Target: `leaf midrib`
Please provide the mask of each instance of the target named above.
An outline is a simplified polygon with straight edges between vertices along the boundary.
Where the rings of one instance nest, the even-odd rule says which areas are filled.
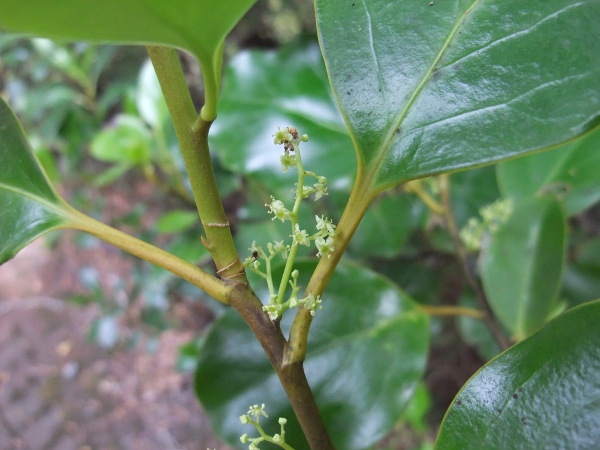
[[[45,199],[41,197],[34,195],[31,193],[22,189],[11,186],[4,183],[0,183],[0,190],[4,190],[12,192],[20,196],[25,197],[37,203],[41,204],[54,211],[63,217],[66,216],[66,210],[60,207],[56,204],[52,203]],[[56,200],[60,202],[60,198]]]
[[[458,19],[451,30],[438,53],[425,74],[404,107],[399,113],[394,121],[376,154],[369,165],[370,169],[366,172],[365,180],[372,189],[373,187],[372,182],[380,167],[391,145],[395,132],[405,119],[412,106],[430,79],[437,65],[446,52],[462,24],[467,14],[479,4],[481,0],[474,0],[473,2]]]

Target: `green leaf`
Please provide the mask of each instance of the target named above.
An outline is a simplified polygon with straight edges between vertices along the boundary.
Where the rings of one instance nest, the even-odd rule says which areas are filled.
[[[67,226],[69,207],[54,190],[34,154],[17,119],[4,101],[0,97],[0,168],[0,237],[0,264],[14,257],[17,252],[37,238],[51,230]]]
[[[273,144],[273,135],[278,126],[294,125],[300,133],[309,135],[309,141],[302,144],[302,157],[305,168],[327,177],[329,189],[349,192],[356,165],[354,159],[345,151],[352,145],[345,126],[332,96],[320,52],[316,44],[287,46],[280,51],[247,51],[239,53],[229,64],[226,70],[218,113],[220,118],[211,127],[210,142],[224,167],[238,174],[250,175],[264,185],[266,191],[279,197],[279,191],[288,193],[297,177],[294,170],[282,174],[279,157],[283,152],[282,148]]]
[[[205,83],[211,95],[217,95],[220,78],[221,52],[224,39],[231,29],[256,0],[180,0],[176,3],[159,0],[105,0],[101,2],[74,0],[63,0],[59,2],[50,2],[43,0],[3,0],[0,27],[12,31],[44,36],[52,39],[65,40],[138,44],[160,44],[187,49],[200,60]]]
[[[570,310],[557,318],[527,339],[508,350],[479,370],[462,389],[447,412],[438,437],[436,449],[547,449],[570,448],[587,449],[597,448],[600,441],[600,361],[598,350],[600,346],[600,300]]]
[[[450,178],[451,202],[453,211],[458,227],[461,228],[465,226],[470,218],[480,216],[480,209],[496,201],[500,196],[496,181],[495,171],[495,167],[482,167],[480,168],[458,172],[453,174]]]
[[[359,257],[366,257],[370,256],[392,258],[399,254],[411,233],[418,226],[424,224],[426,211],[423,203],[416,197],[408,194],[391,196],[383,194],[381,198],[376,199],[366,212],[357,230],[350,243],[350,249]]]
[[[153,129],[162,125],[169,116],[166,102],[162,93],[158,79],[150,59],[148,59],[143,65],[140,71],[138,79],[138,83],[135,95],[136,105],[139,113],[146,123],[150,125]]]
[[[485,164],[563,143],[600,125],[600,23],[600,1],[549,0],[542,2],[524,2],[517,0],[479,0],[392,2],[385,0],[317,0],[317,21],[320,40],[332,86],[356,147],[364,185],[374,192],[410,179]]]
[[[556,299],[560,283],[565,254],[566,225],[564,215],[558,201],[550,196],[533,199],[517,204],[508,220],[497,232],[492,235],[489,243],[482,253],[481,268],[482,281],[491,307],[504,326],[511,331],[517,340],[523,339],[545,323],[556,306]]]
[[[600,238],[585,240],[569,249],[570,260],[565,268],[561,295],[573,306],[599,298],[600,298]]]
[[[156,225],[157,231],[164,234],[181,232],[189,228],[200,220],[196,211],[178,210],[169,212],[163,215],[157,220]]]
[[[485,360],[489,360],[500,353],[500,349],[488,325],[481,320],[462,315],[457,318],[457,327],[464,342],[473,347],[475,347],[479,355]],[[474,296],[471,292],[464,292],[459,300],[460,306],[477,309],[479,306]]]
[[[367,448],[391,429],[409,402],[423,371],[428,347],[428,320],[411,299],[389,280],[358,266],[341,263],[333,276],[323,301],[323,309],[317,312],[309,337],[308,352],[304,367],[322,414],[337,448],[348,450]],[[238,417],[246,412],[250,405],[265,403],[270,419],[263,428],[271,433],[278,432],[277,418],[287,417],[286,439],[295,449],[308,448],[284,393],[266,356],[247,326],[235,311],[229,310],[214,325],[207,337],[200,358],[196,378],[197,393],[210,417],[215,431],[233,445],[239,446],[239,436],[246,432],[252,436],[253,430],[239,422]],[[315,266],[315,262],[302,262],[296,265],[302,277],[300,284],[304,285]],[[282,324],[284,329],[289,327],[294,314],[287,313]]]
[[[504,196],[520,199],[542,193],[554,194],[563,202],[566,213],[570,216],[578,213],[591,206],[600,200],[600,179],[598,175],[600,171],[600,130],[596,130],[583,138],[574,142],[553,150],[503,163],[498,165],[497,170],[498,180]]]
[[[121,114],[115,120],[114,126],[101,131],[94,137],[90,145],[92,155],[101,161],[107,162],[126,163],[133,165],[141,165],[149,162],[151,158],[152,137],[148,129],[145,125],[138,117]]]

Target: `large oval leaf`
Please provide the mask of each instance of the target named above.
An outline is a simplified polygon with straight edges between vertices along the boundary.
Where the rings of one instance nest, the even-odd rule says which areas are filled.
[[[437,442],[436,449],[583,449],[595,449],[600,447],[600,339],[600,300],[574,308],[558,317],[536,333],[490,362],[474,375],[458,394],[445,416]]]
[[[550,151],[505,162],[497,166],[498,181],[504,196],[521,199],[541,193],[553,193],[563,202],[567,215],[576,214],[596,203],[600,198],[600,133],[600,129],[575,142]]]
[[[273,144],[273,133],[280,127],[293,125],[301,132],[309,135],[310,141],[302,145],[302,157],[305,168],[327,177],[330,189],[349,191],[356,167],[355,161],[344,150],[351,146],[351,141],[331,93],[321,55],[315,42],[305,45],[289,46],[277,51],[246,51],[239,54],[231,61],[226,70],[218,113],[219,117],[211,129],[211,143],[223,165],[231,171],[251,176],[262,183],[270,193],[277,195],[278,189],[288,192],[297,178],[295,171],[282,174],[279,156],[282,152],[281,148]]]
[[[180,0],[176,3],[159,0],[107,0],[101,1],[63,0],[59,2],[49,2],[42,0],[3,0],[0,27],[13,31],[39,35],[55,39],[68,40],[83,40],[99,42],[144,43],[161,43],[188,49],[201,59],[212,58],[227,33],[245,12],[257,0],[230,0],[226,2],[218,0]]]
[[[404,194],[389,195],[385,193],[378,197],[366,212],[350,243],[349,250],[359,258],[372,257],[393,258],[399,255],[410,235],[416,228],[425,224],[426,210],[424,203],[415,196]]]
[[[20,250],[35,239],[48,231],[66,226],[68,219],[68,207],[52,187],[34,154],[17,119],[4,101],[0,97],[0,260],[0,264],[12,258]]]
[[[549,0],[541,2],[523,2],[519,0],[477,0],[393,2],[385,0],[316,0],[319,35],[331,83],[354,140],[360,164],[365,167],[365,181],[374,191],[417,177],[484,164],[555,145],[587,132],[600,123],[600,1]]]
[[[3,0],[0,27],[12,31],[37,35],[60,40],[83,40],[87,41],[144,44],[162,44],[187,49],[199,59],[208,95],[217,97],[221,71],[221,60],[219,53],[224,39],[231,29],[256,0],[180,0],[173,2],[158,0],[105,0],[101,1],[79,0],[62,0],[58,2],[50,2],[43,0]],[[211,119],[216,105],[210,104]]]
[[[565,255],[566,224],[563,212],[556,199],[549,197],[529,199],[517,205],[509,219],[491,238],[488,246],[484,249],[481,260],[481,274],[484,287],[491,307],[504,326],[519,340],[524,338],[543,325],[555,309]]]
[[[323,310],[318,311],[310,333],[305,370],[323,416],[337,448],[348,450],[365,448],[383,436],[394,424],[411,398],[424,368],[428,345],[428,320],[411,299],[388,280],[361,267],[342,263],[332,277],[330,287],[323,301]],[[239,422],[238,417],[246,412],[250,405],[265,403],[270,417],[265,429],[272,433],[279,432],[278,417],[287,417],[286,440],[297,449],[308,448],[275,373],[260,346],[237,312],[230,310],[216,322],[206,339],[196,375],[196,390],[211,419],[215,431],[233,445],[240,445],[239,436],[246,432],[252,436],[253,430]],[[305,277],[301,284],[305,285],[307,276],[314,270],[315,262],[302,262],[296,266]],[[288,313],[284,318],[284,327],[289,327],[294,313]]]

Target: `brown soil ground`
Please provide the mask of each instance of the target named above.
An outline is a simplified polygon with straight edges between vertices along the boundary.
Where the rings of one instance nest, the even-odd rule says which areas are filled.
[[[179,346],[189,341],[212,320],[211,311],[196,306],[194,321],[162,333],[159,339],[158,350],[150,355],[142,343],[131,349],[117,345],[111,352],[89,342],[88,336],[92,322],[99,314],[98,306],[77,307],[63,300],[71,295],[86,292],[78,278],[79,268],[86,266],[94,267],[99,274],[101,286],[108,287],[121,277],[126,279],[134,262],[109,245],[99,244],[93,251],[74,245],[75,233],[65,232],[51,251],[42,238],[20,252],[17,257],[0,267],[0,450],[96,450],[121,449],[126,450],[231,449],[216,439],[193,391],[192,375],[174,370]],[[120,212],[122,198],[115,194],[106,201],[112,214]],[[132,326],[123,322],[122,327]]]

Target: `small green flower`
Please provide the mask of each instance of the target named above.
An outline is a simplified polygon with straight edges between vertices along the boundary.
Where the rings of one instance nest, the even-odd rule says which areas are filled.
[[[281,252],[283,259],[287,259],[287,252],[289,248],[289,247],[284,244],[283,239],[282,241],[276,242],[275,243],[273,247],[276,253]]]
[[[276,320],[281,314],[282,310],[282,306],[283,305],[275,303],[277,304],[273,304],[265,305],[261,308],[268,313],[269,317],[272,320]]]
[[[278,200],[271,196],[272,200],[271,204],[264,205],[270,207],[270,213],[274,214],[272,220],[279,219],[283,222],[286,220],[291,220],[290,211],[286,208],[282,201]]]
[[[326,239],[322,237],[318,237],[315,241],[316,248],[320,251],[316,254],[319,257],[326,255],[330,258],[331,254],[334,250],[333,245],[334,241],[332,237],[328,236]]]
[[[280,156],[280,160],[282,169],[282,172],[286,172],[291,168],[296,166],[297,164],[297,158],[295,155],[291,155],[290,156],[289,151],[286,150],[284,154]]]
[[[314,188],[315,196],[314,200],[316,201],[323,197],[324,195],[328,195],[327,192],[327,188],[325,184],[319,183],[313,184]]]
[[[278,128],[274,135],[273,134],[274,140],[274,144],[278,145],[283,144],[287,142],[290,142],[293,138],[288,126],[282,129]]]
[[[311,294],[309,294],[309,295],[300,301],[300,302],[304,304],[305,308],[309,309],[312,316],[314,316],[316,312],[317,309],[322,309],[321,305],[322,301],[319,294],[316,298]]]
[[[291,245],[301,245],[310,246],[310,242],[308,238],[308,233],[304,230],[300,230],[300,228],[298,224],[296,224],[294,234],[290,236],[293,238],[293,244]]]
[[[254,416],[256,421],[258,421],[259,420],[261,415],[267,418],[268,418],[268,414],[265,411],[265,404],[263,403],[260,407],[256,404],[250,407],[247,413],[250,416]]]
[[[284,425],[287,424],[287,419],[282,417],[281,416],[278,420],[278,422],[280,425]]]
[[[248,435],[249,434],[245,433],[240,437],[240,441],[243,443],[247,443],[248,441]]]
[[[317,222],[316,227],[318,231],[320,231],[325,230],[327,236],[334,237],[335,235],[335,230],[336,226],[334,225],[333,225],[332,221],[328,219],[323,217],[324,216],[319,217],[315,215],[316,221]]]
[[[248,415],[246,414],[243,415],[239,417],[240,422],[244,425],[248,424],[250,419]]]
[[[468,251],[476,251],[480,250],[483,237],[485,231],[485,227],[478,219],[474,218],[470,218],[467,224],[460,232],[460,236]]]

